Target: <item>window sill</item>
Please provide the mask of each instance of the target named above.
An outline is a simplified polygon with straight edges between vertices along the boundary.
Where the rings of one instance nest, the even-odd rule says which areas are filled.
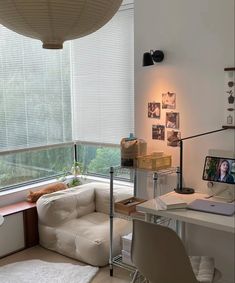
[[[1,193],[0,191],[0,198],[5,195],[8,195],[23,191],[34,190],[36,188],[38,189],[39,187],[47,185],[52,183],[56,181],[56,179],[53,179],[49,180],[33,184],[22,186],[21,186],[18,188],[11,189],[2,191]]]
[[[32,191],[40,189],[40,187],[53,183],[57,181],[58,183],[58,179],[52,179],[50,180],[49,180],[33,184],[27,185],[17,188],[0,192],[0,207],[13,204],[17,202],[25,201],[29,191],[30,190]],[[107,178],[105,178],[93,176],[86,176],[81,178],[83,183],[87,183],[95,181],[98,182],[108,183],[111,181]],[[129,187],[133,187],[133,183],[129,182],[114,180],[114,184],[127,186]],[[68,179],[72,177],[68,176]]]

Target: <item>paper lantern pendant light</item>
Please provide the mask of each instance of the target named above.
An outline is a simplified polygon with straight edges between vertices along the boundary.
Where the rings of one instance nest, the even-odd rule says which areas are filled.
[[[96,31],[109,21],[117,11],[123,0],[0,0],[0,23],[10,29],[20,34],[33,38],[40,39],[43,43],[43,48],[54,49],[62,49],[64,41],[82,37]]]

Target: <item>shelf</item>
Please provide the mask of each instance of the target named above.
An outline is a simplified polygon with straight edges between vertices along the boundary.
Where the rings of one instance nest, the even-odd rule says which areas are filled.
[[[117,255],[119,256],[114,257],[112,262],[113,264],[114,265],[120,267],[129,271],[134,272],[136,271],[136,268],[135,267],[122,262],[122,255]]]
[[[134,170],[142,172],[157,173],[159,175],[165,175],[169,174],[176,173],[177,169],[177,167],[171,167],[164,169],[158,170],[154,170],[146,169],[135,167],[130,167],[116,166],[118,167],[113,167],[114,171],[116,171],[124,169]]]
[[[0,213],[2,216],[6,216],[17,213],[24,211],[28,209],[34,208],[36,207],[36,203],[32,203],[24,201],[22,202],[21,202],[6,206],[0,208]]]
[[[122,255],[117,255],[119,256],[114,257],[113,261],[113,265],[117,266],[118,267],[122,268],[133,273],[134,274],[136,270],[136,268],[134,266],[130,265],[127,264],[122,262]],[[143,280],[145,280],[144,276],[140,274],[138,274],[137,281],[138,282],[146,282]]]
[[[110,256],[109,260],[110,268],[110,276],[113,276],[113,265],[127,270],[133,272],[137,271],[135,267],[122,262],[122,255],[120,255],[113,257],[113,225],[114,217],[121,218],[126,220],[131,221],[136,218],[142,220],[146,220],[146,214],[138,211],[133,212],[129,215],[123,214],[119,212],[115,212],[114,199],[113,193],[114,189],[114,172],[116,173],[120,170],[129,170],[133,171],[134,181],[134,189],[133,196],[136,197],[137,173],[140,172],[152,173],[153,183],[153,190],[154,194],[157,189],[158,177],[161,177],[163,175],[167,175],[173,173],[177,173],[178,169],[177,167],[170,167],[165,169],[159,170],[152,170],[133,167],[115,166],[117,167],[110,167]],[[166,220],[159,219],[159,217],[154,217],[154,223],[163,224],[170,222],[168,219]],[[137,278],[141,278],[139,274]]]
[[[22,202],[21,202],[6,206],[0,208],[0,216],[6,218],[4,223],[1,223],[2,224],[6,223],[8,226],[7,222],[8,223],[7,217],[13,215],[13,214],[22,213],[23,215],[24,235],[24,239],[25,243],[24,248],[29,248],[33,246],[38,245],[39,240],[38,229],[38,217],[36,207],[36,203],[32,203],[24,201]],[[1,222],[1,218],[0,221]]]
[[[141,212],[135,212],[130,214],[132,215],[127,215],[122,213],[116,212],[114,212],[114,217],[120,218],[125,220],[132,221],[132,219],[136,219],[145,220],[145,214]]]

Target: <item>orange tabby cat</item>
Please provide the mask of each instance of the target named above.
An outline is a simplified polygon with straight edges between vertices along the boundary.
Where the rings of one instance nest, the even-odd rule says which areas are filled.
[[[52,193],[61,190],[67,189],[67,185],[61,182],[57,182],[59,183],[56,183],[48,185],[42,189],[34,192],[30,191],[28,196],[27,197],[27,201],[32,202],[36,202],[42,195]]]

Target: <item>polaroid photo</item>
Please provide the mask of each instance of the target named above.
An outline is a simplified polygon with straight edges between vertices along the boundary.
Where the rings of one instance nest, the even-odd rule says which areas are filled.
[[[181,138],[181,133],[178,131],[170,130],[172,131],[167,131],[167,145],[173,147],[179,147],[180,145],[179,139]]]
[[[173,112],[167,112],[166,115],[166,128],[179,129],[179,113]]]
[[[175,93],[167,92],[168,93],[163,93],[162,96],[162,109],[176,109],[176,95]]]
[[[148,104],[148,117],[151,118],[160,118],[160,111],[161,107],[160,103],[155,102],[151,102],[149,103]]]
[[[165,140],[165,126],[163,125],[152,125],[152,139],[159,140]]]

